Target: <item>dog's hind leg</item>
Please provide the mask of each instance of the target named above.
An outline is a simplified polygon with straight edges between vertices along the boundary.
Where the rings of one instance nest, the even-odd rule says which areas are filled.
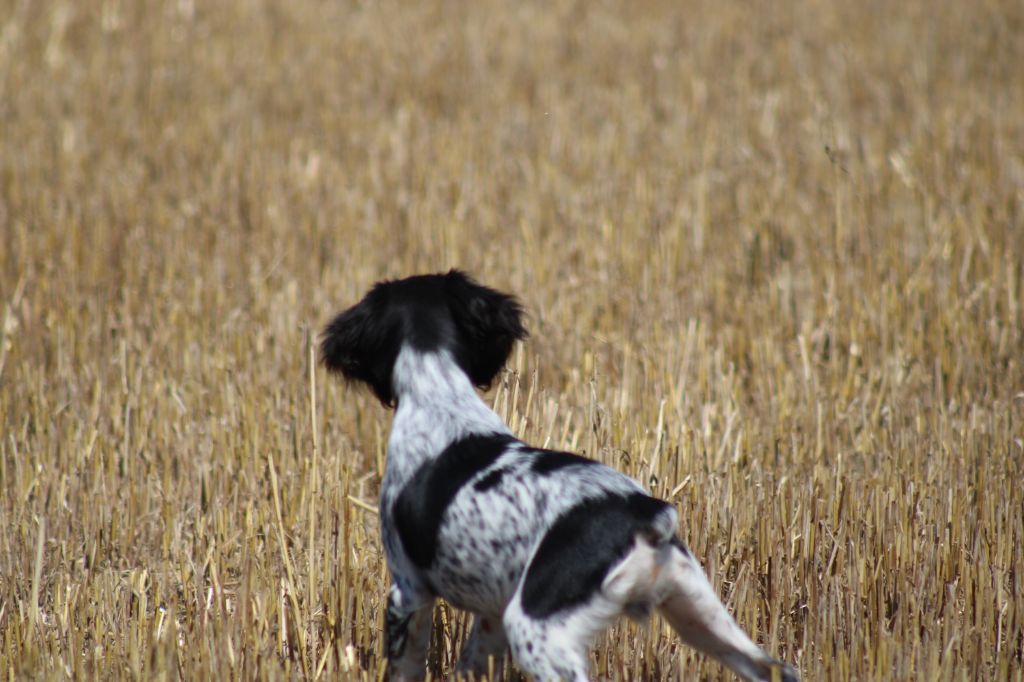
[[[683,641],[706,654],[715,658],[745,679],[760,682],[779,680],[783,682],[798,682],[797,672],[790,666],[774,659],[758,647],[735,622],[715,593],[699,564],[681,542],[674,540],[670,548],[670,554],[659,579],[659,592],[665,596],[659,607],[662,616],[667,620]],[[778,677],[772,677],[775,670]]]
[[[537,620],[525,615],[521,610],[506,611],[504,620],[513,656],[518,666],[538,682],[588,682],[588,667],[587,654],[589,641],[584,641],[574,626],[563,619],[555,620],[551,619]]]
[[[461,653],[456,670],[457,675],[474,675],[479,677],[486,674],[495,679],[500,678],[508,643],[501,619],[478,614],[474,618],[473,625],[468,639]]]
[[[583,603],[544,615],[530,614],[524,611],[522,589],[520,589],[507,609],[504,618],[505,629],[516,664],[540,682],[554,682],[561,679],[567,682],[586,682],[588,678],[588,654],[590,645],[597,634],[605,630],[622,612],[622,605],[604,594],[598,589]]]

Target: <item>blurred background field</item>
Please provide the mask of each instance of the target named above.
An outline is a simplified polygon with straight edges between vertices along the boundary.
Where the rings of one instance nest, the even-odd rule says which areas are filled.
[[[682,532],[741,624],[773,653],[797,664],[806,680],[1022,680],[1024,649],[1024,7],[1019,1],[840,1],[457,2],[0,0],[0,671],[4,679],[380,679],[385,578],[374,508],[390,416],[368,394],[339,385],[310,363],[319,327],[378,279],[457,266],[523,297],[532,334],[488,398],[526,441],[584,452],[628,471],[681,509]],[[654,623],[647,629],[623,623],[594,647],[594,678],[624,680],[735,679]],[[435,616],[433,675],[448,674],[467,623],[442,605]]]

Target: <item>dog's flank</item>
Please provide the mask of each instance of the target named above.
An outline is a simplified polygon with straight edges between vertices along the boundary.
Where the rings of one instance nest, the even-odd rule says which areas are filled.
[[[575,454],[533,449],[515,438],[474,389],[489,385],[505,363],[515,341],[526,336],[516,299],[478,284],[459,271],[377,284],[359,304],[340,314],[325,330],[320,354],[327,367],[368,385],[383,403],[396,406],[380,500],[382,537],[392,579],[387,618],[389,669],[393,679],[418,679],[423,677],[432,605],[437,596],[475,614],[474,628],[457,667],[462,672],[486,673],[489,658],[498,665],[509,647],[517,664],[540,680],[586,680],[586,651],[593,637],[621,615],[639,616],[657,608],[688,643],[718,659],[749,680],[769,680],[775,668],[788,680],[796,680],[795,671],[764,654],[736,625],[715,595],[695,559],[675,535],[677,516],[673,506],[649,496],[638,483],[609,467]]]

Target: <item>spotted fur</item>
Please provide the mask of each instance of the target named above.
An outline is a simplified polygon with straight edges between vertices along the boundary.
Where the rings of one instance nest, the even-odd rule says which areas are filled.
[[[506,650],[520,667],[539,680],[587,680],[587,648],[594,637],[622,614],[639,618],[657,608],[685,640],[751,680],[796,679],[796,671],[764,654],[737,626],[717,598],[693,556],[676,536],[677,514],[673,506],[649,496],[640,484],[611,468],[575,454],[532,448],[517,439],[474,390],[490,384],[506,361],[515,341],[525,337],[520,304],[512,297],[480,285],[459,271],[379,283],[360,302],[337,316],[324,331],[320,355],[328,368],[369,386],[384,404],[396,406],[380,500],[381,533],[392,581],[385,620],[390,677],[403,680],[423,678],[433,602],[439,597],[476,615],[473,630],[458,665],[459,673],[499,672]]]

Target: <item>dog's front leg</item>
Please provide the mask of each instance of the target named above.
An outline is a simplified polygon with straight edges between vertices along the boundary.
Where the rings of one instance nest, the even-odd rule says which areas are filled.
[[[471,674],[479,677],[486,674],[490,675],[489,679],[497,679],[501,677],[505,654],[508,648],[508,643],[501,619],[478,614],[474,618],[474,623],[467,642],[462,650],[457,667],[457,675],[465,676]]]
[[[429,645],[434,601],[433,597],[397,580],[396,579],[389,593],[385,629],[385,642],[388,665],[388,671],[386,679],[392,682],[403,682],[424,679],[427,652]]]

